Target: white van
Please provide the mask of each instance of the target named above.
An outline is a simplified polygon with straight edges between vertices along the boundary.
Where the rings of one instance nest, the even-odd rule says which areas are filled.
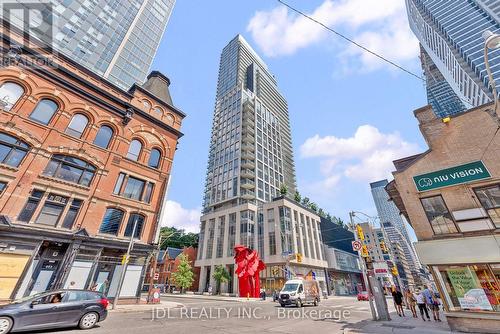
[[[287,305],[294,305],[297,307],[301,307],[305,304],[312,304],[316,307],[320,301],[320,291],[318,282],[314,280],[293,279],[287,281],[280,292],[278,300],[281,306],[284,307]]]

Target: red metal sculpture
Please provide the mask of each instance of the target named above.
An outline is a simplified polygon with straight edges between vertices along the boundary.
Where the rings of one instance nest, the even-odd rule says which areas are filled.
[[[258,253],[254,250],[252,250],[245,246],[241,245],[237,245],[234,247],[235,255],[236,271],[239,281],[239,293],[240,297],[249,297],[258,298],[260,294],[260,284],[259,273],[266,267],[263,261],[259,257]]]

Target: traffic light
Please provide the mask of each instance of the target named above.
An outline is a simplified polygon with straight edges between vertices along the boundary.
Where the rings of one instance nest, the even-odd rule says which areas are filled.
[[[277,266],[273,266],[271,270],[272,275],[274,276],[278,276],[279,274],[279,268]]]
[[[358,233],[358,239],[360,240],[364,240],[364,235],[362,227],[358,224],[357,226],[356,224],[357,235]]]
[[[369,254],[367,245],[363,245],[361,251],[361,256],[364,257],[369,257]]]
[[[398,274],[399,274],[396,266],[393,266],[392,269],[392,273],[394,276],[398,276]]]
[[[388,249],[384,241],[382,241],[381,240],[380,245],[382,252],[387,254],[388,253]]]
[[[296,259],[298,263],[301,263],[302,261],[302,255],[301,253],[297,253],[296,255]]]

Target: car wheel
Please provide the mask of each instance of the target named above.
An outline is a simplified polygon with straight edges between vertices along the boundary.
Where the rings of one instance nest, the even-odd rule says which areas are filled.
[[[287,306],[283,303],[280,304],[282,308],[283,307]]]
[[[302,303],[301,299],[298,299],[296,303],[297,308],[301,308],[302,307]]]
[[[13,320],[11,318],[7,317],[0,317],[0,334],[5,334],[9,333],[12,328],[13,324]]]
[[[318,299],[315,298],[314,303],[313,302],[314,306],[318,306],[319,302]]]
[[[95,312],[90,312],[83,315],[79,322],[79,328],[82,329],[89,329],[95,326],[95,325],[98,321],[98,314]]]

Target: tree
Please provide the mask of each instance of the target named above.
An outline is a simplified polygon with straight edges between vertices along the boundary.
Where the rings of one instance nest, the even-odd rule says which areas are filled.
[[[318,207],[316,203],[312,202],[313,203],[310,203],[309,207],[312,211],[316,212],[318,211]]]
[[[194,275],[191,264],[187,255],[182,253],[179,257],[179,264],[175,272],[172,273],[172,277],[174,282],[181,288],[181,293],[183,293],[186,289],[191,287],[194,281]]]
[[[185,231],[181,229],[178,229],[174,227],[162,227],[160,231],[161,241],[161,249],[165,249],[168,247],[180,248],[181,249],[185,247],[198,247],[198,233],[185,233]]]
[[[331,217],[330,213],[327,213],[326,215],[326,219],[331,222],[332,220],[332,215]]]
[[[307,206],[309,206],[310,202],[310,199],[308,197],[304,197],[302,200],[302,205]]]
[[[325,217],[325,213],[323,209],[321,208],[319,208],[318,212],[319,216],[324,217]]]
[[[281,185],[280,189],[280,193],[282,196],[286,196],[288,193],[288,189],[286,185],[284,184],[282,185]]]
[[[333,217],[333,222],[340,226],[344,226],[345,224],[343,220],[341,218],[337,217]]]
[[[302,199],[302,198],[299,192],[297,190],[294,195],[294,200],[298,203],[300,203]]]
[[[216,287],[216,291],[218,295],[220,292],[220,287],[222,283],[228,283],[230,279],[230,275],[225,266],[221,265],[217,265],[214,270],[213,277],[215,280],[217,285]]]

